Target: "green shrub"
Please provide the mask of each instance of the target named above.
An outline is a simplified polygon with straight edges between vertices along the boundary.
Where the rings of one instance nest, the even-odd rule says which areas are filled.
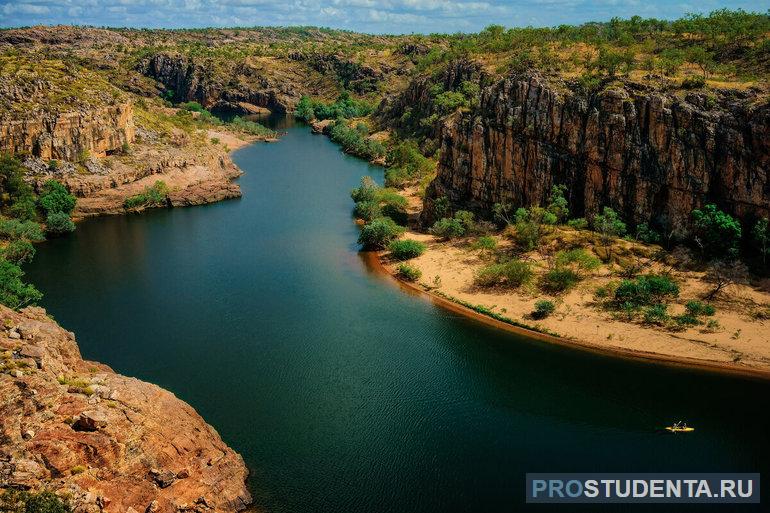
[[[752,241],[754,246],[762,257],[763,265],[767,265],[767,258],[770,253],[770,221],[766,217],[758,220],[752,230]]]
[[[551,315],[555,310],[555,305],[552,301],[546,300],[538,300],[535,304],[535,308],[531,315],[535,319],[542,319],[547,317]]]
[[[162,180],[158,180],[151,186],[145,188],[144,192],[127,198],[124,201],[124,208],[129,209],[143,207],[162,206],[166,204],[169,192],[167,185]]]
[[[534,207],[530,209],[522,208],[517,209],[514,216],[512,228],[508,231],[511,237],[519,248],[525,251],[531,251],[537,247],[544,233],[544,226],[556,224],[557,220],[557,216],[540,207]],[[497,216],[501,215],[498,209]]]
[[[584,218],[574,218],[576,219],[571,219],[567,222],[568,226],[572,227],[579,230],[583,230],[588,228],[588,221]]]
[[[277,135],[275,131],[264,126],[259,123],[236,116],[227,124],[230,128],[251,135],[270,138],[274,137]]]
[[[19,309],[30,304],[34,304],[42,298],[42,294],[33,286],[22,281],[24,274],[18,265],[4,259],[0,259],[0,303],[12,309]]]
[[[0,251],[0,255],[7,260],[18,265],[31,261],[35,253],[35,249],[31,242],[25,239],[18,239],[9,242],[7,246]]]
[[[661,237],[659,233],[651,229],[647,223],[641,223],[637,228],[636,235],[636,239],[649,244],[656,244],[661,241]]]
[[[366,201],[374,201],[377,193],[378,187],[375,181],[369,176],[365,176],[361,178],[360,187],[354,188],[351,192],[351,197],[355,203]]]
[[[625,223],[620,219],[618,214],[612,209],[608,207],[604,207],[602,213],[594,216],[593,223],[594,230],[600,233],[605,242],[614,237],[622,237],[626,232],[627,228]]]
[[[382,214],[379,204],[375,201],[362,201],[355,204],[354,213],[355,217],[361,219],[366,222],[369,222],[381,216]]]
[[[667,312],[667,305],[663,304],[655,304],[647,307],[644,312],[644,322],[648,324],[652,324],[661,325],[665,324],[669,320],[669,316]]]
[[[716,313],[716,309],[711,305],[695,300],[691,300],[686,303],[685,307],[688,314],[695,317],[702,316],[712,316]]]
[[[206,110],[200,103],[193,101],[188,101],[190,102],[183,103],[179,105],[179,109],[186,110],[192,112],[202,112]]]
[[[649,274],[640,276],[633,280],[623,280],[615,291],[614,300],[618,305],[627,304],[639,307],[654,304],[662,304],[666,301],[679,295],[679,286],[668,277],[661,275]]]
[[[687,77],[683,80],[682,85],[682,89],[698,89],[702,88],[706,85],[706,81],[704,77],[700,76],[690,76],[692,77]]]
[[[567,219],[569,215],[568,203],[565,196],[566,189],[566,185],[555,185],[552,189],[548,205],[546,208],[548,212],[554,215],[557,223],[560,223]]]
[[[9,488],[0,492],[0,511],[8,513],[71,513],[71,509],[68,503],[51,492],[45,491],[35,493]]]
[[[346,118],[356,118],[366,116],[373,111],[373,106],[368,102],[351,98],[348,92],[343,92],[334,103],[326,103],[314,100],[307,96],[303,96],[298,103],[294,113],[297,118],[305,121]]]
[[[399,226],[391,219],[387,217],[380,217],[367,224],[362,228],[359,236],[358,243],[362,245],[364,249],[371,250],[376,250],[385,248],[404,231],[403,227]]]
[[[546,272],[541,278],[539,285],[542,290],[554,294],[565,292],[573,288],[581,279],[578,273],[571,269],[564,267],[556,267]]]
[[[514,259],[507,262],[486,266],[477,271],[475,277],[475,283],[479,286],[483,287],[502,286],[516,288],[531,282],[533,276],[533,272],[529,263],[524,261]]]
[[[733,217],[720,210],[713,204],[708,204],[702,209],[692,210],[691,216],[693,221],[693,240],[707,257],[723,258],[727,255],[732,258],[738,256],[738,246],[742,233],[740,223]]]
[[[673,317],[674,322],[681,327],[696,326],[702,324],[700,320],[696,317],[688,313],[685,313],[680,315]]]
[[[22,220],[32,220],[36,218],[34,192],[29,184],[24,179],[24,170],[20,160],[16,157],[4,153],[0,153],[0,207],[8,207],[7,212],[16,217]]]
[[[69,215],[74,209],[76,202],[76,198],[59,182],[55,180],[48,180],[43,187],[39,199],[39,203],[44,212],[47,214],[63,212]]]
[[[331,140],[341,145],[344,151],[351,154],[370,160],[385,156],[385,147],[378,141],[364,137],[360,132],[353,128],[348,127],[346,123],[343,119],[338,119],[331,127],[329,133]]]
[[[32,221],[36,219],[37,217],[36,203],[33,195],[31,193],[30,195],[26,195],[16,200],[9,209],[10,215],[18,219]]]
[[[469,245],[472,250],[479,250],[485,255],[491,254],[497,247],[497,242],[495,238],[491,236],[481,236]]]
[[[431,234],[446,240],[461,237],[465,234],[465,227],[460,219],[452,218],[442,218],[433,225],[429,230]]]
[[[397,268],[397,272],[398,276],[407,281],[414,282],[420,279],[422,272],[418,269],[408,264],[402,263]]]
[[[404,225],[408,223],[408,215],[407,210],[408,202],[406,198],[389,188],[378,188],[375,197],[381,209],[383,215],[391,218],[399,224]]]
[[[409,183],[432,175],[435,170],[435,162],[425,157],[420,151],[417,142],[410,140],[400,142],[396,145],[388,152],[386,162],[388,166],[385,172],[386,185],[397,187],[402,187]]]
[[[53,234],[61,234],[73,232],[75,229],[75,224],[67,213],[63,212],[51,212],[46,219],[46,232]]]
[[[556,255],[554,260],[557,266],[572,266],[578,270],[587,271],[592,271],[598,269],[602,262],[596,257],[590,254],[584,248],[575,248],[575,249],[564,251],[559,251]]]
[[[0,237],[11,239],[22,239],[34,242],[38,242],[44,240],[44,235],[39,224],[32,221],[22,221],[15,219],[0,218]]]
[[[423,254],[426,248],[425,244],[416,240],[407,239],[403,240],[395,240],[390,243],[388,248],[393,258],[400,260],[406,260],[417,257]]]

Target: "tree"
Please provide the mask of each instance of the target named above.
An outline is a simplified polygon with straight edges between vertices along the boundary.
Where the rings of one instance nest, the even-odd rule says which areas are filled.
[[[604,207],[602,213],[594,216],[593,223],[594,229],[601,234],[602,240],[606,245],[612,237],[622,237],[626,232],[626,224],[622,221],[617,213],[611,207]]]
[[[0,302],[10,308],[15,309],[19,309],[34,303],[42,298],[42,294],[32,285],[26,284],[21,280],[24,274],[18,265],[4,259],[0,259]]]
[[[606,47],[600,47],[598,56],[593,63],[593,67],[606,73],[610,78],[614,78],[619,71],[627,71],[632,68],[634,61],[634,55],[630,49],[622,52]]]
[[[513,211],[514,213],[513,205],[504,201],[499,203],[495,203],[493,206],[493,214],[495,221],[503,225],[508,225],[513,224]]]
[[[708,204],[702,209],[692,210],[691,216],[693,221],[693,240],[705,256],[722,258],[726,256],[733,260],[738,254],[738,244],[741,238],[742,232],[739,222],[731,216],[720,210],[713,204]]]
[[[752,230],[752,237],[757,248],[762,256],[763,266],[767,266],[767,257],[770,253],[770,234],[768,218],[759,219]]]
[[[703,78],[707,78],[709,73],[713,68],[714,63],[713,58],[702,46],[696,45],[691,45],[686,52],[686,60],[699,66],[703,74]]]
[[[34,242],[39,242],[45,239],[44,235],[39,224],[33,221],[21,221],[17,219],[10,219],[0,218],[0,236],[11,240],[22,239]]]
[[[29,240],[23,239],[12,240],[4,249],[0,250],[0,257],[4,258],[9,261],[18,265],[32,260],[36,250]]]
[[[351,197],[355,203],[366,201],[374,201],[378,188],[378,186],[372,177],[369,176],[365,176],[361,178],[359,187],[355,188],[351,191]]]
[[[561,223],[568,218],[570,212],[565,194],[567,187],[563,185],[555,185],[552,189],[547,208],[548,211],[556,217],[556,222]]]
[[[724,289],[731,285],[745,283],[749,275],[747,266],[743,262],[736,260],[712,260],[709,264],[705,279],[713,284],[712,290],[706,295],[706,299],[711,300],[718,296]]]
[[[69,215],[64,212],[53,212],[46,217],[46,231],[53,234],[62,234],[71,232],[75,230],[75,226]]]
[[[661,237],[659,233],[655,231],[650,227],[648,223],[642,223],[637,226],[636,239],[649,244],[656,244],[661,241]]]
[[[34,193],[30,185],[23,180],[24,172],[21,162],[18,158],[4,153],[0,155],[0,208],[2,208],[15,217],[22,220],[34,220],[36,216]]]
[[[302,96],[295,109],[295,117],[296,117],[305,121],[311,121],[315,119],[315,115],[313,103],[311,99],[307,96]]]
[[[76,203],[75,197],[59,182],[55,180],[49,180],[44,185],[41,192],[39,200],[39,204],[46,214],[57,213],[62,212],[68,215],[73,211]]]

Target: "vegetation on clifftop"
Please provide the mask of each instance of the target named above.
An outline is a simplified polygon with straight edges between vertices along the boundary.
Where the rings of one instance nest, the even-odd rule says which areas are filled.
[[[38,197],[30,185],[23,180],[23,170],[19,159],[5,154],[0,154],[0,303],[15,309],[36,303],[43,296],[35,287],[22,281],[24,274],[19,265],[31,260],[35,253],[33,243],[43,241],[44,237],[40,222],[44,220],[47,232],[55,235],[72,232],[75,228],[70,215],[75,206],[76,200],[62,184],[55,180],[50,180],[44,184]]]

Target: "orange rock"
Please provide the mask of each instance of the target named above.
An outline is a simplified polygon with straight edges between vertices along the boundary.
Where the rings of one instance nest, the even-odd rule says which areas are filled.
[[[244,509],[252,501],[246,485],[247,470],[241,457],[226,445],[215,431],[189,405],[157,386],[117,374],[104,365],[82,360],[72,334],[61,328],[40,309],[31,307],[17,313],[0,306],[0,318],[12,320],[13,325],[31,323],[38,328],[34,338],[35,354],[47,362],[43,369],[31,369],[18,379],[4,373],[0,377],[0,436],[5,440],[0,449],[0,486],[20,486],[37,489],[45,487],[70,494],[76,513],[96,511],[176,512],[180,505],[191,511],[235,512]],[[80,392],[69,392],[69,385],[59,383],[59,379],[87,383],[115,393],[119,400],[106,400],[95,394],[89,397]],[[1,330],[0,341],[11,341],[8,330]]]

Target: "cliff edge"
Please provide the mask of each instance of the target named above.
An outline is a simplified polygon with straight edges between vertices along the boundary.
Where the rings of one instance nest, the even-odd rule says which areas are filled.
[[[187,404],[169,392],[149,383],[117,374],[104,364],[82,360],[73,334],[65,330],[48,317],[42,308],[29,307],[18,313],[0,305],[0,356],[0,487],[14,487],[37,490],[48,489],[67,498],[76,512],[173,512],[177,511],[218,512],[242,511],[252,501],[245,483],[248,472],[242,458],[225,444],[216,432]]]

